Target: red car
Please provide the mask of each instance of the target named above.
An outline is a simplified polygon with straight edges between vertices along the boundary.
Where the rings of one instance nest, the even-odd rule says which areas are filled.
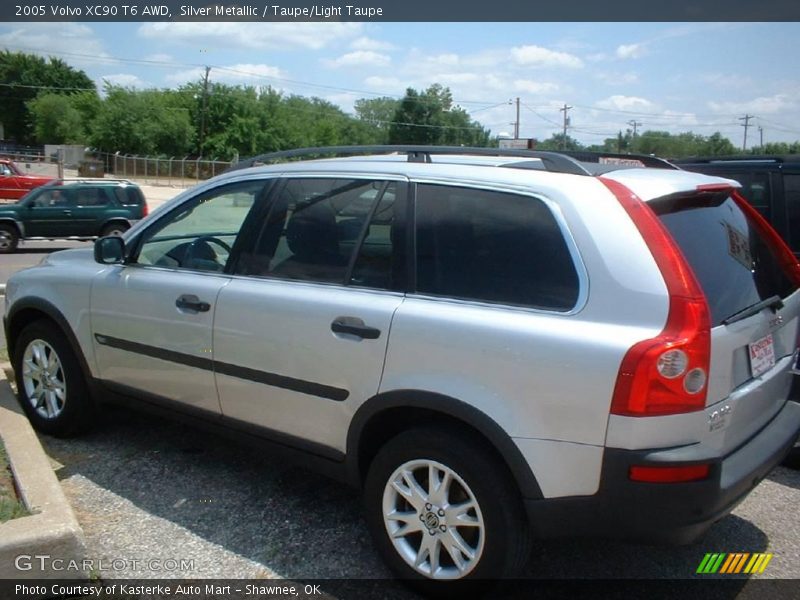
[[[22,197],[32,189],[53,181],[54,177],[28,174],[24,173],[14,162],[6,158],[0,158],[0,198],[11,199],[18,199]]]

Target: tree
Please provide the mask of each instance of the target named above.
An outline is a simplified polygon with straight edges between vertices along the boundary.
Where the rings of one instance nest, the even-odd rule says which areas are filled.
[[[489,131],[485,129],[477,122],[470,119],[468,113],[460,107],[454,107],[450,90],[438,84],[434,84],[421,93],[412,88],[408,88],[396,111],[389,129],[389,144],[409,144],[432,145],[442,144],[457,145],[474,145],[485,146],[489,144]]]
[[[389,97],[381,97],[377,98],[356,100],[354,107],[357,118],[364,125],[370,125],[374,140],[370,143],[383,144],[388,143],[389,137],[389,129],[401,102],[399,100]],[[365,133],[371,129],[364,129]]]
[[[86,143],[86,133],[81,113],[74,107],[66,95],[49,93],[41,95],[27,103],[27,108],[33,120],[35,139],[39,143],[62,144],[73,144]]]
[[[93,124],[90,139],[93,145],[100,149],[110,152],[119,151],[132,154],[180,156],[190,153],[194,132],[189,113],[180,94],[155,90],[139,91],[107,84],[105,98]]]
[[[45,59],[36,55],[3,51],[0,54],[0,83],[6,84],[0,87],[0,113],[6,137],[22,144],[33,144],[36,140],[36,130],[33,116],[29,111],[28,103],[36,98],[40,93],[69,95],[85,91],[96,93],[95,83],[82,71],[74,69],[59,59],[53,58]],[[55,110],[56,104],[51,100],[50,107]]]
[[[555,151],[562,150],[575,151],[582,150],[583,146],[576,140],[568,135],[565,137],[563,133],[554,133],[550,138],[538,143],[536,147],[539,150],[546,150]]]

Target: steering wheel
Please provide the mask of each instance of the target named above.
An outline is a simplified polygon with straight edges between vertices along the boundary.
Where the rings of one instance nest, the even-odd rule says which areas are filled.
[[[213,263],[216,270],[223,267],[217,260],[217,253],[209,246],[212,244],[219,246],[229,255],[232,250],[231,246],[219,238],[209,235],[205,235],[199,237],[187,245],[186,249],[183,256],[182,266],[196,265],[202,267],[203,263]]]

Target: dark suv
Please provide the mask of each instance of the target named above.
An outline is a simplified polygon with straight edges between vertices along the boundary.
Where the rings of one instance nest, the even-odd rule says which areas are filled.
[[[762,215],[767,218],[788,244],[796,256],[800,257],[800,156],[791,155],[781,156],[751,156],[745,156],[679,159],[672,162],[686,170],[733,179],[741,183],[742,187],[741,192]]]
[[[31,191],[17,203],[0,207],[0,253],[10,253],[15,250],[20,239],[39,238],[91,238],[101,236],[120,235],[149,212],[142,190],[132,181],[117,179],[60,179]]]

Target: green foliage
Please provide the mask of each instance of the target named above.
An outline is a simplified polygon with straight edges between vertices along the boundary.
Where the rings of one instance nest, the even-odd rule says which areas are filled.
[[[388,143],[393,144],[447,145],[462,145],[485,146],[489,144],[490,132],[482,127],[479,123],[470,119],[468,113],[462,108],[453,106],[451,93],[449,89],[438,84],[434,84],[421,93],[411,88],[407,89],[405,97],[400,101],[389,128]]]
[[[73,105],[68,96],[57,94],[49,93],[40,95],[27,103],[28,110],[33,117],[35,138],[37,142],[55,144],[76,144],[85,143],[86,135],[83,123],[83,116]]]
[[[107,85],[105,91],[106,96],[91,126],[90,141],[96,147],[111,152],[118,151],[131,154],[181,156],[190,153],[193,141],[194,131],[188,108],[184,104],[183,95],[168,91],[150,90],[138,91],[117,86]]]
[[[568,135],[566,136],[561,133],[554,134],[548,139],[541,142],[537,142],[536,147],[537,150],[555,151],[560,150],[576,151],[584,148],[578,141]]]
[[[41,94],[51,94],[69,95],[78,93],[82,90],[87,90],[91,93],[96,93],[94,82],[82,71],[74,69],[61,60],[52,57],[46,60],[40,56],[8,51],[0,51],[0,83],[12,85],[0,86],[0,110],[6,138],[14,140],[22,144],[32,144],[36,142],[37,132],[33,117],[29,111],[29,103]],[[59,107],[51,100],[48,109],[40,108],[51,115],[53,111],[62,110],[69,113],[63,104]],[[70,126],[69,133],[74,127],[74,121]],[[75,119],[73,115],[67,118]]]

